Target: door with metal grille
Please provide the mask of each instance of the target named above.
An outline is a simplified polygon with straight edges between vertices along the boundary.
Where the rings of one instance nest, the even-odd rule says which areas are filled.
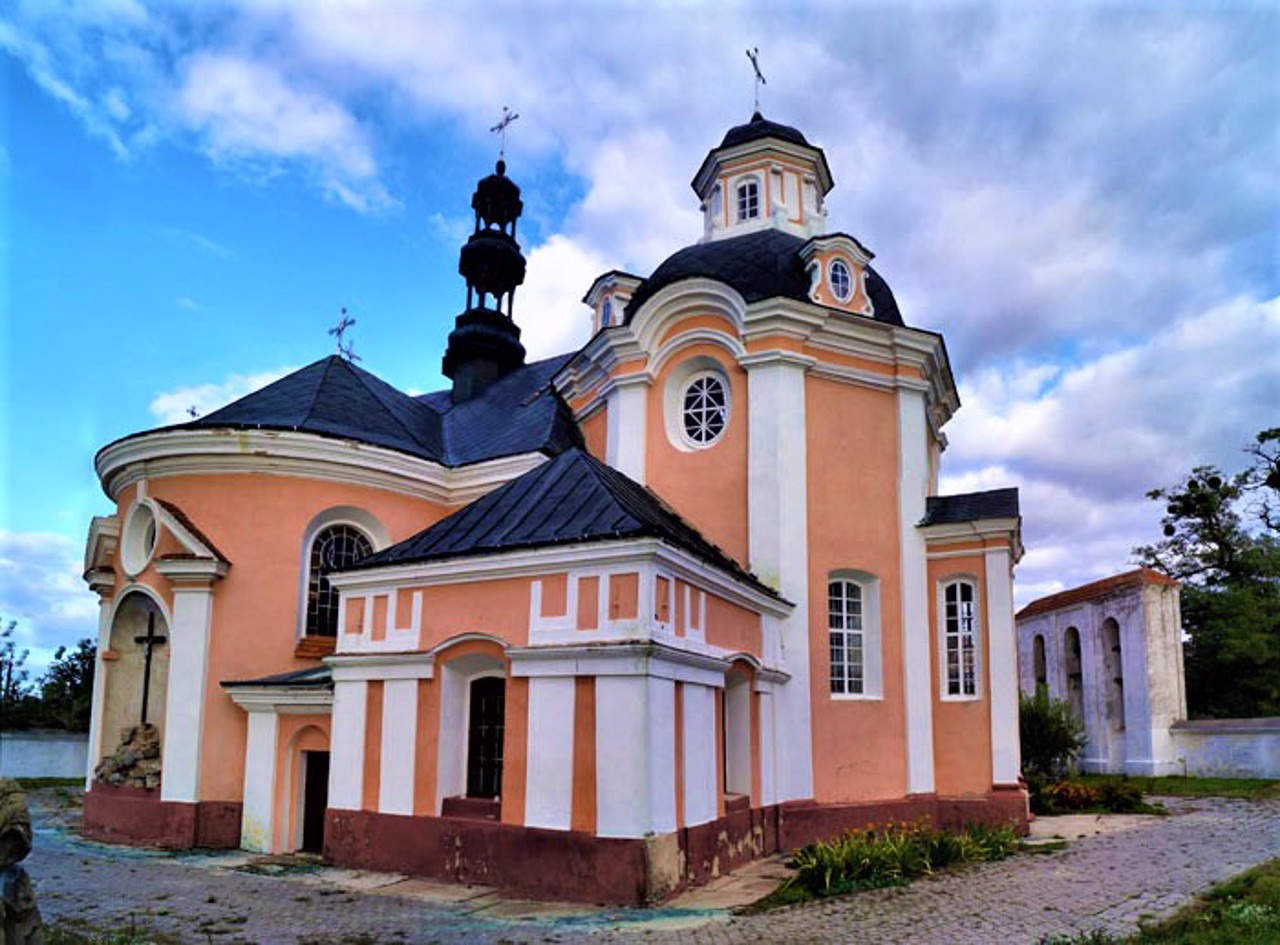
[[[498,677],[484,677],[472,681],[470,688],[467,769],[467,797],[494,798],[500,794],[502,777],[505,693],[505,679]]]

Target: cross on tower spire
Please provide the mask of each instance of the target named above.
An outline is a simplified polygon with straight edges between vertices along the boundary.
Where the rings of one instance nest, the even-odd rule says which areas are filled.
[[[499,160],[503,159],[505,155],[505,142],[506,130],[509,125],[520,117],[518,113],[511,112],[508,106],[504,105],[502,110],[503,114],[501,120],[489,129],[494,133],[499,133],[500,137],[500,147]]]
[[[342,306],[340,320],[338,324],[328,330],[328,334],[336,338],[337,353],[340,355],[348,355],[348,360],[352,360],[350,353],[350,343],[344,351],[343,336],[347,329],[348,329],[356,324],[356,320],[348,316],[346,308]]]
[[[751,62],[754,73],[754,113],[759,113],[760,109],[760,86],[768,84],[760,68],[758,61],[759,51],[757,46],[751,49],[746,50],[746,54]]]

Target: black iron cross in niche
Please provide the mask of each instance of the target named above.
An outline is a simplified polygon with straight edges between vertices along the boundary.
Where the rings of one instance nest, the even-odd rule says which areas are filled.
[[[153,652],[155,646],[162,645],[167,642],[167,637],[155,634],[155,613],[149,613],[147,631],[146,636],[136,636],[133,641],[144,646],[144,669],[143,692],[141,715],[141,723],[145,725],[148,721],[148,709]]]

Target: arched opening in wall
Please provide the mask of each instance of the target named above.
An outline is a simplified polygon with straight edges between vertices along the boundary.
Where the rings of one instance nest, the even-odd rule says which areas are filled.
[[[721,691],[723,724],[721,742],[722,763],[725,777],[724,788],[727,797],[749,797],[751,792],[752,771],[751,756],[751,674],[749,669],[740,664],[735,664],[726,675],[725,686]]]
[[[158,787],[161,764],[158,748],[163,742],[169,670],[170,635],[167,621],[158,603],[147,593],[133,590],[120,599],[113,616],[108,648],[103,654],[105,696],[101,732],[103,757],[114,756],[129,742],[130,752],[120,752],[118,760],[123,762],[114,772],[126,786]],[[148,728],[138,729],[145,723]]]
[[[438,765],[438,803],[442,816],[461,816],[498,819],[504,770],[504,744],[506,721],[506,667],[494,645],[495,654],[470,652],[440,664],[441,708]]]
[[[1067,628],[1064,635],[1064,665],[1066,677],[1067,700],[1073,714],[1080,720],[1084,720],[1083,680],[1080,635],[1078,629],[1073,626]]]
[[[373,544],[369,536],[353,525],[344,523],[329,526],[320,531],[312,541],[308,563],[308,586],[304,636],[336,637],[339,611],[339,592],[329,583],[328,576],[338,570],[356,563],[373,552]]]
[[[1042,634],[1036,634],[1033,639],[1033,668],[1036,691],[1047,688],[1047,672],[1045,640]]]
[[[330,746],[328,734],[317,725],[306,725],[298,730],[288,741],[283,755],[284,761],[281,789],[284,793],[282,815],[277,822],[285,825],[283,847],[287,851],[299,850],[317,854],[323,852],[325,813],[328,806],[328,795]]]
[[[1111,731],[1123,731],[1125,727],[1124,689],[1122,652],[1119,626],[1114,618],[1107,618],[1102,625],[1101,637],[1103,649],[1103,668],[1106,691],[1105,714],[1107,724]]]

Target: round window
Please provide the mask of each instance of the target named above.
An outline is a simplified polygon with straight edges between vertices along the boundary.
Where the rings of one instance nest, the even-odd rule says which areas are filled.
[[[154,552],[157,539],[157,523],[152,508],[146,502],[139,502],[131,510],[123,530],[121,554],[125,570],[131,575],[136,575],[146,568]]]
[[[831,264],[830,273],[830,282],[833,293],[841,301],[847,301],[851,295],[852,287],[852,280],[850,271],[847,265],[841,260],[836,260]]]
[[[721,436],[728,422],[728,391],[724,380],[716,374],[704,373],[694,376],[684,389],[682,401],[682,419],[684,435],[693,446],[702,447],[712,444]]]

